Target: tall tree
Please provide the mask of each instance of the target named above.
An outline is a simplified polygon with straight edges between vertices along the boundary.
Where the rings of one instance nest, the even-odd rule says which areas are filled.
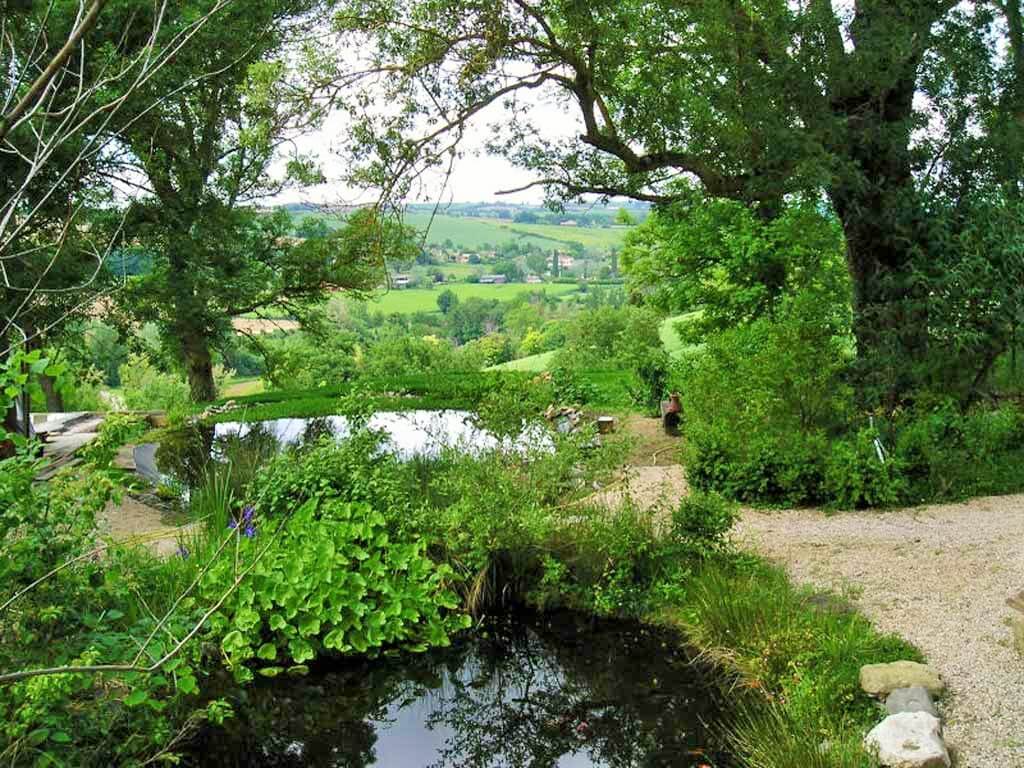
[[[390,80],[391,98],[404,100],[405,109],[364,116],[364,131],[375,160],[366,166],[389,195],[405,191],[394,179],[416,177],[417,163],[436,164],[454,150],[465,124],[493,103],[512,104],[512,113],[490,146],[533,172],[554,203],[585,194],[622,195],[661,204],[681,196],[672,184],[682,176],[698,184],[707,196],[740,201],[766,219],[775,216],[790,193],[826,194],[843,224],[859,355],[869,368],[895,356],[908,371],[928,352],[928,290],[918,269],[944,247],[933,226],[925,175],[943,164],[945,147],[968,131],[991,145],[1000,134],[1019,158],[1022,145],[1011,117],[1020,102],[1015,77],[986,75],[1014,68],[1016,59],[1002,56],[1000,40],[1020,29],[1018,0],[969,4],[948,0],[858,0],[850,5],[817,0],[796,4],[780,0],[706,0],[696,3],[637,0],[491,0],[487,2],[378,0],[349,3],[337,18],[340,32],[360,39],[376,51],[378,69],[402,73]],[[529,111],[514,109],[517,91],[550,90],[577,118],[580,134],[562,141],[531,122]],[[991,120],[963,109],[985,103]],[[958,88],[963,98],[954,104],[941,95]],[[914,385],[907,380],[891,383],[896,392]],[[425,133],[422,128],[425,113],[435,120]],[[1003,170],[1017,178],[1020,170],[1008,163]]]
[[[189,44],[196,32],[209,22],[228,0],[210,3],[205,12],[181,19],[171,28],[165,28],[166,0],[0,0],[0,366],[22,348],[36,349],[63,331],[65,321],[89,308],[107,287],[103,266],[120,228],[119,217],[112,214],[110,188],[104,177],[113,138],[130,120],[124,96],[134,93]]]
[[[312,37],[320,10],[315,0],[260,0],[235,4],[221,12],[217,24],[203,29],[200,39],[148,84],[153,93],[186,81],[192,84],[151,109],[151,93],[136,93],[139,116],[123,134],[123,182],[139,186],[143,194],[132,207],[131,232],[152,255],[154,269],[132,281],[122,303],[136,320],[157,322],[167,345],[184,366],[194,401],[208,401],[214,398],[213,351],[231,334],[231,318],[275,306],[301,317],[331,288],[369,289],[381,278],[383,259],[391,246],[402,247],[399,230],[385,227],[371,212],[362,211],[337,232],[305,239],[292,237],[287,215],[262,213],[254,206],[260,199],[278,192],[288,183],[320,180],[311,159],[291,153],[284,176],[272,177],[271,166],[297,132],[316,126],[324,114],[325,96],[314,79]],[[190,0],[179,9],[180,14],[201,13],[212,0]]]

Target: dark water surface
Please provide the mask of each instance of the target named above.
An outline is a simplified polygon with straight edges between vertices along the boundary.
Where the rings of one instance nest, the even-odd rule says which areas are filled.
[[[251,766],[258,768],[392,766],[396,768],[463,766],[470,768],[592,768],[729,766],[728,761],[711,748],[720,706],[708,671],[693,663],[674,636],[629,623],[596,621],[570,613],[486,625],[445,650],[356,663],[338,663],[314,669],[308,677],[263,681],[231,695],[237,715],[222,728],[200,733],[187,762],[193,766]]]

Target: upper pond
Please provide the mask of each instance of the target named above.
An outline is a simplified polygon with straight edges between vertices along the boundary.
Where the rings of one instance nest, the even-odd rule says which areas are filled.
[[[369,420],[366,427],[386,434],[385,448],[406,459],[416,455],[432,455],[444,448],[455,448],[467,451],[490,450],[503,445],[502,441],[476,425],[471,412],[452,410],[412,410],[397,412],[377,412]],[[322,433],[330,432],[340,440],[350,434],[350,422],[345,416],[328,416],[310,419],[288,418],[258,422],[260,428],[269,432],[283,445],[293,445],[307,438],[312,425]],[[504,447],[521,450],[538,445],[538,441],[551,443],[542,429],[529,429],[517,439],[504,442]],[[232,422],[215,425],[214,439],[233,435],[243,437],[253,430],[253,423]]]
[[[198,449],[201,454],[216,457],[225,442],[234,440],[260,448],[264,453],[314,440],[328,433],[340,441],[350,434],[350,421],[343,415],[307,418],[288,418],[251,422],[224,422],[211,427],[192,427],[172,433],[159,448],[154,444],[140,445],[135,450],[135,460],[140,472],[151,480],[159,481],[170,475],[183,479],[179,464]],[[471,412],[454,410],[411,410],[399,412],[377,412],[369,420],[366,426],[385,435],[382,448],[404,459],[420,456],[434,456],[444,449],[454,449],[475,454],[500,447],[511,451],[549,450],[553,444],[550,436],[541,425],[528,426],[518,437],[500,439],[477,425]]]
[[[192,766],[251,766],[258,768],[390,766],[396,768],[463,766],[470,768],[641,768],[729,766],[727,759],[713,750],[715,726],[720,717],[713,681],[686,654],[675,637],[630,623],[603,621],[562,613],[489,624],[459,640],[453,647],[420,654],[320,666],[307,677],[266,679],[231,694],[237,715],[221,728],[201,732],[187,759]]]

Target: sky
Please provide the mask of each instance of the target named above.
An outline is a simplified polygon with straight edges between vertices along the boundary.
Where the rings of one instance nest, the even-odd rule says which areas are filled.
[[[491,124],[501,124],[505,108],[496,104],[478,114],[468,127],[462,145],[462,155],[456,160],[446,185],[441,170],[428,177],[424,192],[406,202],[436,203],[497,201],[511,203],[541,204],[544,190],[536,188],[509,195],[496,195],[499,191],[523,186],[536,178],[532,174],[516,167],[503,158],[487,154],[484,147],[491,134]],[[342,115],[331,115],[322,129],[296,140],[295,144],[301,152],[319,156],[328,183],[300,190],[286,190],[271,201],[277,204],[303,202],[322,204],[352,204],[370,201],[371,196],[348,187],[340,180],[345,168],[343,161],[333,149],[344,143],[346,124]],[[577,113],[558,103],[550,93],[527,89],[517,95],[519,102],[549,137],[566,137],[581,132],[582,126]]]

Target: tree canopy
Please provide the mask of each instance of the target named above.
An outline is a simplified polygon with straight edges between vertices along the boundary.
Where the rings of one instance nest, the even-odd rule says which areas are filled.
[[[372,180],[394,199],[405,193],[424,167],[444,163],[457,148],[466,123],[493,104],[509,108],[489,147],[532,172],[554,204],[589,193],[665,203],[687,198],[694,183],[707,198],[735,200],[768,220],[780,214],[789,195],[826,199],[842,224],[852,285],[855,336],[867,391],[873,372],[898,358],[904,371],[921,370],[937,342],[929,326],[929,264],[956,256],[969,234],[959,213],[983,199],[1000,206],[1021,194],[1023,38],[1019,3],[1007,1],[964,4],[949,0],[859,0],[855,3],[713,0],[691,3],[602,0],[585,4],[558,0],[496,0],[484,3],[428,0],[379,0],[344,4],[335,18],[340,32],[374,50],[376,72],[389,71],[388,97],[403,108],[363,113],[354,154],[364,160],[362,178]],[[531,121],[530,111],[517,108],[519,92],[546,89],[572,111],[581,130],[563,140]],[[916,385],[910,373],[878,394],[896,398]]]

